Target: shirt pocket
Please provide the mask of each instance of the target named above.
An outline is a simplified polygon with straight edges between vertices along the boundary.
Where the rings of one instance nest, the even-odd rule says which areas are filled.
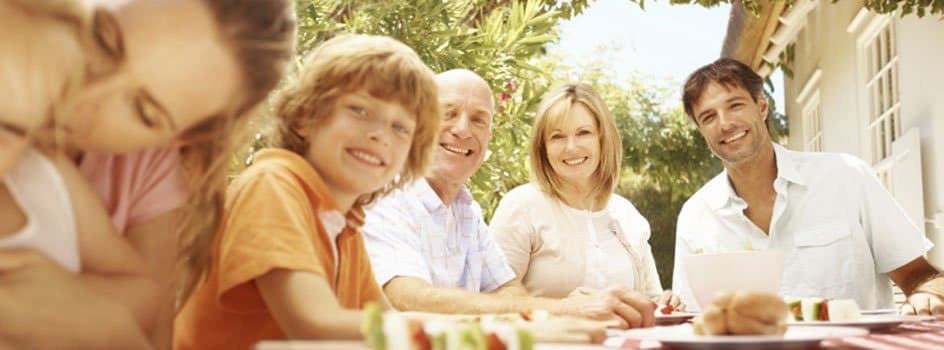
[[[827,223],[798,230],[794,236],[794,249],[788,253],[785,260],[784,273],[781,289],[784,295],[800,297],[822,297],[833,298],[850,296],[852,285],[855,281],[855,260],[853,256],[853,242],[850,228],[843,223]]]

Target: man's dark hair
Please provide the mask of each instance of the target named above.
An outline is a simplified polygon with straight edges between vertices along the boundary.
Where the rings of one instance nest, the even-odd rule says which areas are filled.
[[[698,69],[688,76],[683,87],[683,103],[686,114],[697,124],[692,106],[701,96],[709,84],[713,82],[729,88],[741,88],[747,91],[756,103],[763,94],[763,79],[747,65],[730,58],[721,58]]]

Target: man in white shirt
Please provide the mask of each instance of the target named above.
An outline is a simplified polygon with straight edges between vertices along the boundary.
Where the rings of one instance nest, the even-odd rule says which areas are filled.
[[[543,309],[552,313],[598,319],[614,319],[629,327],[650,326],[653,322],[654,305],[642,294],[618,287],[587,293],[575,293],[564,300],[531,297],[515,277],[503,253],[485,224],[481,210],[464,184],[479,168],[484,160],[490,136],[494,105],[491,89],[483,79],[471,71],[458,69],[437,74],[440,103],[444,118],[432,170],[428,176],[378,201],[367,210],[363,231],[376,278],[394,307],[400,310],[471,314],[516,312]]]
[[[762,91],[763,80],[747,66],[732,59],[720,59],[690,74],[684,86],[683,101],[686,112],[696,124],[712,152],[722,160],[725,170],[701,188],[683,206],[678,221],[673,285],[685,303],[693,300],[682,263],[685,255],[753,249],[774,249],[784,252],[784,269],[780,293],[786,296],[855,299],[864,310],[893,307],[890,278],[909,296],[901,311],[907,313],[944,314],[942,299],[944,281],[922,255],[931,245],[877,179],[870,166],[859,159],[845,154],[790,151],[772,143],[766,125],[768,106]]]

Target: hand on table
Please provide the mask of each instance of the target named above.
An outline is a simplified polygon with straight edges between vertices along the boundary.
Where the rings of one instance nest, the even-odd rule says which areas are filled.
[[[664,290],[662,294],[657,297],[655,301],[657,305],[657,309],[660,309],[666,305],[671,306],[672,310],[677,311],[685,311],[685,304],[682,303],[679,297],[670,290]]]
[[[944,315],[944,277],[936,277],[925,282],[918,286],[902,305],[900,310],[903,315]]]
[[[654,318],[655,304],[641,293],[632,291],[622,286],[615,286],[599,290],[584,288],[579,288],[573,292],[566,298],[561,300],[564,305],[564,314],[601,321],[614,321],[619,328],[628,328],[649,327],[654,324]]]

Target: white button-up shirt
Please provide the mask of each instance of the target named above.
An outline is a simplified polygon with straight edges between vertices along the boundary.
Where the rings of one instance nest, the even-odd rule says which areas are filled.
[[[366,245],[377,281],[382,286],[398,275],[420,278],[437,287],[453,287],[478,292],[491,292],[514,278],[514,273],[485,223],[480,206],[475,202],[467,189],[463,188],[451,204],[446,206],[425,180],[421,179],[381,199],[367,209],[365,224],[362,229],[366,239]]]
[[[893,198],[879,182],[870,166],[858,158],[846,154],[796,152],[774,144],[777,172],[774,188],[777,194],[768,236],[743,214],[748,204],[734,192],[725,170],[708,182],[685,203],[678,218],[673,287],[687,305],[696,305],[685,274],[682,257],[696,252],[713,253],[743,250],[747,247],[757,250],[775,249],[784,252],[784,268],[780,291],[783,296],[804,297],[849,298],[856,300],[863,309],[887,308],[893,306],[891,283],[886,274],[919,257],[932,246]]]

